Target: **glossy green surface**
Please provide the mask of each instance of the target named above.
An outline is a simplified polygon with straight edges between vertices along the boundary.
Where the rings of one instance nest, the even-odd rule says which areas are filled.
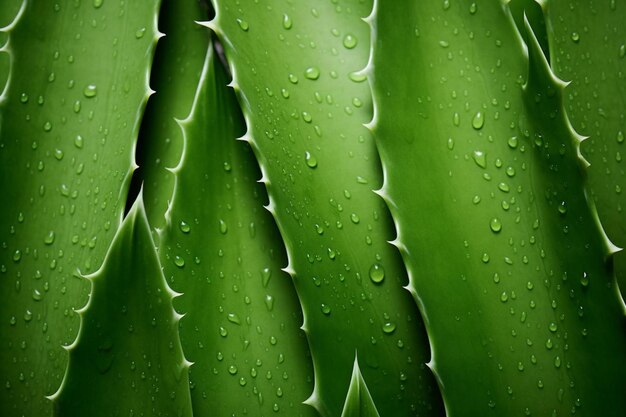
[[[618,370],[626,367],[623,305],[619,299],[613,275],[604,261],[608,244],[598,226],[595,212],[585,201],[584,163],[579,157],[579,138],[573,133],[562,107],[564,85],[553,76],[532,33],[527,33],[529,54],[507,8],[500,1],[480,2],[463,1],[446,3],[416,2],[407,8],[380,2],[373,20],[377,36],[370,73],[373,77],[376,117],[372,124],[387,177],[381,195],[387,200],[398,229],[397,244],[409,269],[412,289],[423,310],[433,351],[432,367],[439,379],[449,417],[534,415],[621,416],[626,412],[626,381]]]
[[[266,2],[216,0],[217,17],[211,24],[224,44],[248,127],[244,139],[250,142],[259,162],[270,199],[269,208],[275,217],[286,245],[290,263],[286,270],[292,274],[304,315],[304,327],[312,354],[315,371],[315,388],[308,402],[324,416],[340,416],[350,382],[355,350],[358,354],[360,367],[378,411],[385,416],[441,415],[442,409],[432,374],[424,364],[429,358],[428,346],[416,306],[402,285],[406,284],[406,274],[398,252],[386,242],[393,238],[391,221],[384,204],[373,192],[381,183],[381,172],[375,146],[369,133],[362,125],[371,118],[370,90],[365,75],[356,73],[367,65],[369,54],[369,27],[362,19],[371,12],[372,4],[368,1],[321,2],[314,4],[277,0]]]
[[[559,0],[543,0],[543,4],[548,28],[553,69],[560,78],[571,83],[566,88],[565,107],[576,131],[587,138],[582,144],[581,149],[590,166],[588,172],[592,195],[598,210],[603,226],[612,242],[621,248],[626,247],[626,215],[623,211],[626,204],[626,196],[622,191],[626,186],[626,173],[622,159],[626,129],[626,24],[626,4],[616,0],[574,2]],[[623,251],[615,255],[615,268],[623,293],[626,286],[626,258]]]
[[[6,417],[42,417],[51,414],[51,405],[45,397],[56,391],[66,368],[67,356],[61,346],[74,342],[80,321],[73,310],[86,304],[89,287],[86,282],[78,277],[77,270],[87,275],[98,268],[120,223],[133,163],[134,148],[141,114],[148,95],[147,79],[156,38],[156,17],[159,1],[138,2],[91,1],[75,2],[26,1],[19,19],[10,26],[8,50],[12,68],[8,86],[0,100],[0,188],[5,202],[0,209],[0,370],[3,388],[0,392],[1,414]]]
[[[357,358],[355,358],[354,366],[349,389],[341,416],[342,417],[380,417],[371,397],[367,386],[360,371]]]
[[[182,155],[183,141],[181,129],[176,120],[182,120],[188,115],[192,105],[209,42],[209,32],[195,22],[208,19],[208,10],[199,0],[164,0],[160,11],[159,31],[164,34],[157,46],[150,82],[151,88],[156,91],[148,103],[141,132],[140,149],[138,156],[139,173],[143,181],[143,190],[149,222],[152,228],[165,228],[165,213],[172,198],[174,178],[170,170],[176,166]]]
[[[150,232],[141,195],[127,216],[115,237],[100,269],[88,277],[92,289],[89,303],[80,311],[81,325],[77,339],[69,348],[69,362],[68,369],[60,389],[53,397],[56,416],[69,417],[149,416],[169,416],[192,417],[188,375],[189,363],[184,359],[178,334],[179,319],[172,306],[172,293],[166,283]]]
[[[209,50],[190,114],[180,125],[184,143],[183,157],[175,170],[176,185],[166,227],[160,234],[160,254],[166,275],[174,290],[183,294],[174,301],[177,309],[185,315],[181,323],[181,338],[186,355],[192,363],[191,376],[194,416],[221,416],[242,415],[265,416],[315,416],[313,408],[303,404],[313,385],[313,370],[305,338],[300,328],[302,316],[291,278],[280,269],[286,262],[285,250],[272,217],[263,207],[267,196],[262,184],[257,182],[260,174],[249,144],[235,139],[243,134],[244,124],[233,90],[227,87],[227,77],[215,53]]]

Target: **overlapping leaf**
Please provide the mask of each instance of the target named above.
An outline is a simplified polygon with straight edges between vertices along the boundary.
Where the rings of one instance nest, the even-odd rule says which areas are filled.
[[[276,0],[263,4],[248,0],[237,3],[217,0],[216,4],[217,18],[212,24],[225,47],[249,129],[245,139],[250,141],[261,166],[270,199],[269,207],[276,219],[285,240],[290,261],[287,270],[292,274],[305,317],[305,329],[311,349],[315,371],[315,389],[309,401],[325,416],[340,416],[348,390],[355,350],[358,354],[361,371],[370,388],[372,398],[380,414],[393,416],[436,415],[442,411],[433,378],[424,364],[430,355],[418,312],[409,294],[402,287],[407,277],[398,253],[387,242],[391,237],[392,224],[384,205],[372,192],[381,182],[380,166],[372,138],[362,124],[370,118],[370,91],[364,75],[358,73],[367,63],[369,55],[369,28],[362,19],[371,12],[371,1],[359,1],[308,3]]]
[[[7,49],[11,60],[11,73],[7,88],[0,100],[0,186],[5,202],[0,210],[0,367],[4,387],[0,392],[3,416],[47,416],[52,409],[45,397],[56,390],[65,371],[67,357],[61,346],[75,340],[79,321],[74,309],[85,305],[89,285],[76,276],[77,269],[87,274],[97,269],[120,222],[133,163],[134,149],[141,112],[148,96],[147,79],[156,38],[156,15],[160,1],[124,2],[105,1],[53,2],[27,0],[17,21],[10,26]]]
[[[604,261],[608,244],[585,200],[585,186],[578,146],[580,138],[573,133],[562,106],[563,84],[554,78],[528,25],[528,52],[507,8],[500,1],[480,2],[463,1],[446,3],[414,2],[409,6],[380,3],[374,20],[377,37],[370,73],[374,76],[376,115],[373,124],[387,178],[381,193],[388,202],[398,228],[397,244],[409,269],[412,288],[424,311],[434,357],[432,365],[440,380],[448,416],[533,415],[622,416],[626,409],[626,382],[617,370],[625,367],[626,338],[622,326],[624,315],[611,272]]]
[[[185,142],[182,160],[176,169],[176,186],[165,229],[160,234],[160,253],[166,275],[175,290],[183,293],[176,301],[180,311],[186,313],[182,323],[182,342],[186,353],[192,362],[191,375],[194,416],[256,415],[313,416],[314,409],[303,404],[312,387],[312,367],[305,338],[300,329],[302,318],[297,298],[289,276],[279,269],[286,263],[283,245],[271,215],[262,207],[266,195],[262,185],[256,182],[259,176],[258,168],[248,144],[234,140],[243,133],[243,120],[233,91],[227,87],[226,74],[211,49],[206,59],[190,116],[180,123]]]
[[[188,375],[189,363],[184,359],[178,334],[179,317],[172,308],[172,293],[166,283],[151,236],[141,195],[117,233],[101,268],[88,278],[92,285],[90,300],[80,312],[82,323],[77,339],[69,349],[70,355],[68,369],[59,392],[54,395],[55,415],[65,417],[146,415],[192,417]]]

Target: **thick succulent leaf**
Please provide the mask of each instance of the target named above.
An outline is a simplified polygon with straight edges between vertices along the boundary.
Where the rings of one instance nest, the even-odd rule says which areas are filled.
[[[0,99],[0,189],[6,202],[0,210],[0,372],[5,388],[0,391],[1,415],[6,416],[47,416],[52,407],[44,396],[56,392],[64,373],[68,357],[60,345],[72,343],[76,337],[79,321],[73,310],[86,304],[88,284],[76,276],[77,268],[87,274],[97,269],[120,222],[133,163],[134,148],[140,116],[148,94],[147,81],[152,52],[156,39],[155,23],[159,1],[139,2],[61,2],[27,1],[19,18],[10,28],[8,49],[11,59],[11,74],[8,87]]]
[[[209,41],[209,35],[206,29],[194,22],[205,20],[208,16],[207,7],[197,0],[164,0],[160,12],[159,30],[165,34],[157,46],[151,78],[151,87],[157,92],[148,103],[141,132],[139,159],[139,175],[144,179],[143,190],[147,214],[151,226],[161,228],[165,226],[165,213],[172,196],[174,184],[174,178],[169,169],[175,167],[181,157],[183,144],[182,133],[175,119],[183,119],[189,114],[199,80]]]
[[[227,87],[227,76],[216,55],[209,49],[191,113],[181,124],[185,143],[183,157],[176,171],[175,193],[168,216],[169,221],[160,238],[160,253],[165,272],[174,290],[183,294],[174,301],[176,306],[183,314],[181,336],[185,353],[192,362],[191,373],[193,408],[195,417],[244,415],[263,416],[314,416],[314,409],[303,404],[313,386],[313,370],[306,340],[300,328],[302,317],[296,294],[289,276],[280,269],[286,262],[285,250],[272,217],[262,206],[266,196],[263,185],[255,181],[261,176],[248,143],[236,140],[243,132],[245,126],[234,92]]]
[[[82,320],[77,340],[69,348],[69,362],[66,375],[59,391],[53,397],[55,414],[62,417],[151,415],[156,416],[192,416],[187,362],[184,358],[178,335],[179,318],[172,306],[172,292],[167,286],[150,232],[141,196],[129,213],[115,237],[100,269],[88,277],[92,287],[89,303],[79,312]]]
[[[0,4],[0,28],[4,28],[10,25],[18,15],[21,8],[23,6],[24,0],[3,0]],[[0,45],[4,44],[0,41]]]
[[[618,370],[626,366],[626,336],[623,330],[624,313],[610,269],[604,263],[606,241],[585,199],[584,182],[578,151],[579,138],[574,134],[562,108],[563,84],[553,77],[533,35],[528,28],[530,62],[508,9],[499,1],[483,2],[459,1],[446,7],[430,2],[416,2],[400,7],[386,3],[377,9],[373,67],[376,117],[372,125],[380,150],[386,177],[382,192],[397,223],[399,245],[408,268],[412,287],[425,315],[433,353],[432,366],[439,379],[449,417],[534,415],[621,416],[626,412],[626,381]]]
[[[360,360],[361,370],[371,389],[372,396],[381,414],[390,416],[437,415],[442,411],[433,376],[423,363],[429,358],[428,346],[416,306],[402,285],[406,283],[406,274],[397,251],[386,242],[392,237],[392,224],[385,205],[372,191],[380,186],[382,180],[379,162],[372,138],[362,124],[371,118],[371,95],[365,76],[356,72],[366,66],[369,56],[369,28],[362,18],[371,12],[371,1],[320,2],[315,4],[277,0],[262,4],[249,0],[238,3],[216,0],[217,18],[211,24],[221,38],[234,75],[233,83],[240,96],[249,130],[244,138],[250,142],[260,163],[270,199],[269,207],[276,219],[286,245],[290,262],[286,270],[292,274],[305,317],[304,327],[312,353],[315,372],[315,390],[307,402],[326,416],[340,416],[348,389],[355,350]]]
[[[543,4],[551,43],[552,66],[558,77],[571,82],[566,90],[565,105],[569,116],[577,132],[588,137],[581,146],[583,154],[591,165],[588,171],[592,194],[603,225],[610,239],[619,247],[626,247],[626,216],[623,211],[626,204],[626,171],[622,157],[626,132],[626,10],[626,4],[618,1],[596,1],[572,2],[560,0],[543,0]],[[615,255],[615,269],[622,286],[626,289],[626,256],[623,251]]]
[[[372,399],[367,386],[360,371],[357,358],[355,358],[351,381],[341,417],[380,417],[378,412]]]
[[[520,32],[525,41],[528,41],[524,27],[525,27],[525,20],[529,21],[536,36],[545,55],[549,56],[549,44],[543,11],[537,0],[509,0],[509,6],[511,13]]]

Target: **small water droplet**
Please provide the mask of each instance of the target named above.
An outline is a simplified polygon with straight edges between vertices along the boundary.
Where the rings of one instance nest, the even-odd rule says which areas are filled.
[[[369,271],[369,275],[372,282],[376,283],[380,283],[384,280],[385,276],[385,271],[383,266],[379,263],[375,263],[370,267]]]
[[[350,34],[348,34],[344,37],[343,42],[343,44],[345,48],[350,49],[352,49],[356,47],[357,43],[357,38]]]
[[[44,240],[44,242],[46,245],[50,245],[54,242],[55,238],[55,232],[53,231],[49,231],[45,237]]]
[[[310,67],[305,70],[305,77],[310,80],[316,80],[319,78],[320,74],[320,70],[316,67]]]
[[[185,259],[178,255],[176,255],[174,259],[174,263],[177,267],[182,268],[185,266]]]
[[[90,84],[85,87],[83,91],[84,96],[88,98],[92,98],[96,96],[97,94],[97,86],[93,84]]]
[[[238,18],[237,17],[236,21],[242,31],[246,32],[249,30],[249,26],[248,22],[242,19]]]
[[[327,305],[322,303],[321,306],[321,310],[324,315],[330,315],[331,311],[331,310],[330,306]]]
[[[188,234],[189,233],[191,229],[189,224],[182,220],[181,220],[179,224],[180,231],[186,234]]]
[[[499,233],[501,231],[502,227],[501,221],[497,218],[492,218],[490,222],[490,226],[491,230],[495,233]]]
[[[474,151],[472,156],[474,161],[478,166],[482,168],[486,168],[486,155],[484,152],[480,151]]]
[[[392,322],[385,322],[382,327],[382,331],[387,334],[392,334],[396,329],[396,324]]]
[[[235,324],[240,324],[240,320],[237,314],[235,313],[229,313],[227,316],[228,321]]]
[[[475,115],[472,120],[472,127],[477,130],[481,130],[484,125],[484,117],[483,113],[479,111]]]
[[[286,30],[292,29],[293,23],[289,15],[285,14],[283,16],[283,22],[282,20],[283,28]]]
[[[306,151],[305,154],[305,160],[306,164],[309,168],[313,169],[317,167],[317,160],[315,156],[310,153],[311,152]]]

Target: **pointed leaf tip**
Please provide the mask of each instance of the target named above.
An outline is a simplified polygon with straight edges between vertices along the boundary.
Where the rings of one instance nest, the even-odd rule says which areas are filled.
[[[359,367],[357,355],[355,353],[355,360],[350,384],[341,417],[380,417],[365,381],[362,375]]]

